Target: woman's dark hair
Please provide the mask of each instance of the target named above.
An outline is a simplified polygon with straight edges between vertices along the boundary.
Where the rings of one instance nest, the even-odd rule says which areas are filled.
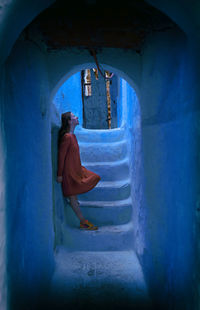
[[[71,120],[71,112],[66,112],[61,115],[61,128],[59,129],[58,136],[58,148],[60,144],[63,136],[64,136],[64,134],[69,132],[70,131],[70,127],[69,120]]]

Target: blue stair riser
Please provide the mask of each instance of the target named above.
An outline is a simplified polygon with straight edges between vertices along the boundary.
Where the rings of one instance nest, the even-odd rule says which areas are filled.
[[[123,162],[118,164],[118,161],[116,164],[114,163],[107,164],[103,165],[97,164],[91,165],[86,163],[82,163],[82,165],[86,167],[88,169],[100,175],[102,181],[116,181],[126,179],[129,175],[129,168],[128,161],[123,161]]]
[[[127,142],[125,141],[121,141],[121,142],[109,144],[104,143],[104,144],[98,143],[100,144],[94,143],[85,143],[79,144],[81,160],[83,162],[109,162],[116,161],[124,159],[127,155]]]
[[[69,230],[64,231],[63,241],[63,245],[67,247],[68,250],[85,251],[116,251],[131,250],[134,248],[133,239],[133,229],[131,229],[119,232],[115,231],[111,232],[93,231],[81,231],[77,226],[77,229],[73,229],[73,233]]]
[[[119,225],[128,223],[131,220],[132,216],[132,206],[130,205],[124,205],[126,206],[121,205],[123,206],[111,207],[102,207],[104,208],[98,207],[94,207],[90,206],[88,207],[84,206],[84,207],[80,206],[82,213],[86,219],[87,219],[93,223],[100,226],[105,225],[105,226],[110,225]],[[75,224],[72,220],[72,211],[70,206],[67,206],[66,211],[66,222],[69,226],[74,227],[75,225],[73,224]]]
[[[90,191],[89,192],[78,195],[78,199],[80,200],[87,201],[110,201],[127,199],[130,195],[131,191],[130,186],[130,184],[128,183],[121,187],[116,187],[112,186],[108,187],[96,187],[94,188]]]
[[[96,130],[98,131],[93,130],[91,131],[82,129],[84,130],[77,131],[79,130],[75,131],[76,136],[79,142],[91,142],[102,143],[106,142],[110,143],[111,142],[115,142],[123,139],[125,135],[125,131],[124,129],[106,130]]]

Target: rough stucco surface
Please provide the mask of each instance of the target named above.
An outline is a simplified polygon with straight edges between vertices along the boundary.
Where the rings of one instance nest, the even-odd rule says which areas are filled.
[[[49,0],[44,0],[40,1],[36,0],[32,1],[17,0],[18,1],[8,0],[0,0],[0,38],[1,53],[0,51],[1,58],[0,62],[3,63],[8,56],[11,50],[14,43],[17,39],[21,32],[27,24],[43,10],[55,1]],[[12,24],[14,20],[14,25]]]
[[[171,19],[175,21],[184,32],[189,35],[194,36],[199,40],[199,32],[198,30],[200,26],[199,19],[198,17],[200,8],[198,0],[194,0],[191,6],[187,0],[180,1],[166,0],[162,1],[156,0],[147,0],[148,3],[165,13],[166,15],[170,16]]]
[[[53,102],[59,114],[59,120],[60,118],[60,114],[68,111],[72,111],[74,114],[78,116],[80,125],[82,124],[83,114],[82,108],[81,87],[81,76],[80,72],[78,72],[70,77],[59,89],[53,99]],[[52,114],[52,118],[54,117],[55,111]]]
[[[23,44],[23,42],[18,42],[13,51],[12,55],[8,60],[6,66],[6,77],[7,81],[5,91],[6,98],[4,106],[4,116],[6,139],[7,158],[6,161],[6,176],[7,226],[7,256],[8,260],[7,264],[9,272],[9,292],[11,308],[15,306],[16,300],[22,308],[27,306],[26,303],[31,298],[36,301],[34,296],[46,289],[53,267],[53,235],[52,212],[51,169],[50,158],[51,154],[49,118],[50,117],[48,103],[49,92],[44,59],[42,54],[31,44]]]
[[[196,189],[196,168],[195,159],[196,155],[195,114],[195,99],[193,95],[193,69],[190,65],[189,53],[181,38],[173,34],[169,36],[155,36],[151,38],[144,53],[142,88],[143,92],[141,99],[142,115],[142,146],[144,157],[144,167],[145,205],[144,209],[146,214],[145,235],[145,252],[142,258],[146,270],[150,277],[154,278],[154,283],[151,287],[157,293],[160,281],[163,282],[163,288],[159,295],[161,300],[168,296],[166,307],[173,307],[177,309],[191,306],[192,284],[191,275],[193,271],[192,267],[195,259],[193,227],[195,211]],[[152,257],[148,257],[149,253],[154,253]]]
[[[5,159],[6,155],[5,142],[5,134],[3,118],[2,114],[3,110],[4,99],[5,77],[5,68],[0,69],[0,100],[1,104],[0,109],[0,124],[1,122],[0,131],[1,135],[0,136],[0,159],[1,157],[0,166],[0,275],[1,273],[0,282],[0,309],[6,309],[7,291],[7,279],[5,262],[6,258],[6,236],[5,232],[6,228],[6,212],[5,189]]]

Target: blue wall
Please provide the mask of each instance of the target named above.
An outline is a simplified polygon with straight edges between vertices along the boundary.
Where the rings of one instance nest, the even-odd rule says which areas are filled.
[[[19,41],[14,48],[12,54],[8,59],[6,66],[6,77],[4,115],[4,121],[6,141],[6,172],[5,176],[6,182],[7,224],[7,260],[10,309],[27,309],[31,303],[33,308],[39,299],[44,297],[54,268],[53,247],[54,235],[52,217],[52,198],[51,181],[52,177],[51,158],[51,140],[49,119],[50,115],[48,102],[49,96],[48,80],[46,75],[45,60],[42,53],[30,43],[23,43],[23,41]]]
[[[162,304],[168,309],[193,309],[193,291],[192,280],[193,268],[195,260],[194,231],[196,195],[196,168],[195,159],[196,155],[195,114],[195,100],[193,91],[194,83],[194,68],[190,62],[190,55],[184,35],[170,31],[164,35],[158,33],[149,37],[143,56],[143,74],[141,87],[142,91],[140,100],[142,111],[142,151],[144,170],[143,184],[145,189],[143,207],[141,214],[141,229],[138,233],[145,238],[145,246],[140,257],[148,280],[151,285],[149,286],[158,304]],[[162,290],[159,289],[162,282]]]
[[[81,72],[76,72],[78,73],[74,74],[68,79],[64,82],[57,92],[53,99],[53,102],[56,107],[57,111],[58,109],[59,114],[61,114],[65,112],[70,111],[79,117],[79,123],[81,127],[83,121],[82,110],[82,106],[81,85]]]

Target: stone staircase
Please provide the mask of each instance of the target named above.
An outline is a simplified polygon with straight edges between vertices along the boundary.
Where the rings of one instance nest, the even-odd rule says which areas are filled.
[[[99,309],[103,306],[108,306],[112,309],[150,309],[150,303],[142,270],[134,250],[134,238],[132,216],[132,205],[130,187],[128,147],[124,130],[119,128],[112,130],[82,130],[76,133],[77,139],[79,144],[82,163],[85,167],[97,173],[101,176],[101,180],[94,189],[79,196],[80,207],[85,217],[100,228],[96,231],[79,231],[79,223],[70,206],[66,206],[65,211],[66,226],[63,236],[63,244],[57,248],[55,257],[56,267],[52,283],[52,295],[56,304],[61,303],[60,307],[72,305],[79,309]]]

